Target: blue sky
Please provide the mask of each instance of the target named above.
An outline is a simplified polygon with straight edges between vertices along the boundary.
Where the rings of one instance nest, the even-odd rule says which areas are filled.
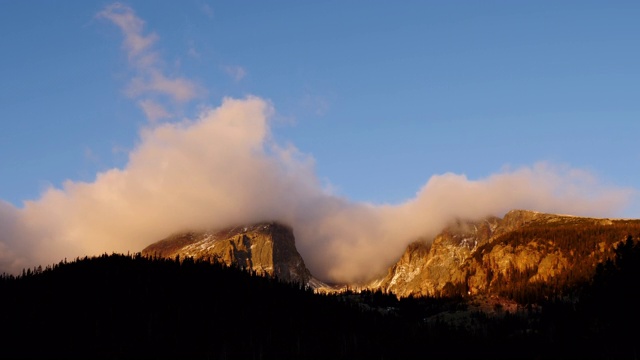
[[[169,74],[190,78],[205,90],[202,95],[180,105],[180,115],[192,117],[203,104],[219,104],[222,97],[253,94],[271,101],[276,111],[272,133],[281,141],[292,143],[315,158],[317,174],[339,193],[351,199],[381,203],[397,203],[413,196],[431,175],[452,172],[482,179],[506,166],[515,167],[546,161],[589,170],[604,181],[617,186],[638,188],[640,120],[638,48],[640,44],[639,2],[541,1],[452,1],[323,1],[319,2],[263,1],[216,2],[200,0],[175,2],[137,1],[126,2],[145,23],[144,32],[158,35],[156,47],[163,59],[163,69]],[[139,128],[147,121],[135,101],[123,94],[132,71],[121,45],[121,35],[115,26],[95,16],[108,4],[103,1],[61,2],[0,1],[0,74],[2,81],[0,88],[0,198],[20,206],[23,200],[36,199],[49,186],[59,187],[65,179],[91,181],[97,172],[124,165],[137,140]]]
[[[280,221],[293,227],[297,246],[311,272],[322,280],[337,282],[366,281],[383,274],[413,240],[432,237],[455,218],[478,219],[490,215],[500,216],[514,208],[599,217],[640,217],[638,201],[640,111],[639,90],[640,2],[605,1],[402,1],[131,1],[123,4],[99,1],[0,1],[0,271],[18,272],[23,268],[91,254],[136,251],[177,231],[220,228],[263,221]]]

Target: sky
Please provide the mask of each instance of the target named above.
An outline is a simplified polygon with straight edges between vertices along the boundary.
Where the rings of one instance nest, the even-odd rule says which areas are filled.
[[[102,1],[61,2],[0,0],[0,271],[11,271],[64,258],[113,251],[135,251],[176,231],[269,220],[283,221],[293,226],[299,250],[314,275],[329,281],[362,281],[378,275],[416,238],[433,236],[454,217],[501,216],[512,208],[602,217],[638,217],[640,105],[639,96],[640,3],[632,1],[320,1],[132,1],[117,3]]]

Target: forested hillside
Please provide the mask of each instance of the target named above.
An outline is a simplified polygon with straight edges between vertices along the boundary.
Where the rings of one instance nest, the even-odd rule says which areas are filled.
[[[631,338],[639,333],[634,328],[622,331],[639,319],[637,310],[633,309],[638,299],[630,289],[637,285],[640,248],[631,241],[619,247],[615,259],[600,267],[593,284],[584,291],[584,300],[572,303],[555,300],[529,310],[523,308],[513,313],[497,310],[491,314],[469,310],[469,298],[409,298],[398,300],[394,295],[372,292],[320,295],[300,286],[253,274],[242,269],[188,259],[162,259],[114,254],[63,262],[51,267],[29,270],[19,277],[4,275],[0,281],[0,322],[3,326],[0,338],[0,358],[194,358],[211,359],[312,358],[352,359],[437,358],[484,358],[488,356],[511,358],[569,358],[582,355],[605,358],[611,355],[631,355],[638,350]],[[461,315],[466,321],[444,321],[443,313],[453,319]]]

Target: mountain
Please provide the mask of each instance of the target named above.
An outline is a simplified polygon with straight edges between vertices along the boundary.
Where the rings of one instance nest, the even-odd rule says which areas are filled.
[[[291,228],[276,222],[268,222],[251,225],[234,227],[218,231],[188,232],[175,234],[150,245],[142,250],[142,255],[161,258],[190,257],[196,260],[203,260],[216,261],[227,265],[246,269],[263,276],[276,277],[282,281],[306,284],[310,283],[315,284],[311,276],[295,246],[295,239]]]
[[[638,240],[640,233],[640,220],[613,220],[549,214],[523,210],[514,210],[507,213],[503,218],[491,217],[477,221],[458,220],[443,230],[431,243],[417,242],[410,244],[398,262],[390,268],[387,275],[368,284],[365,288],[395,293],[398,297],[417,296],[498,294],[522,301],[530,300],[551,294],[562,295],[571,287],[586,283],[594,275],[597,265],[611,258],[616,245],[629,238]]]

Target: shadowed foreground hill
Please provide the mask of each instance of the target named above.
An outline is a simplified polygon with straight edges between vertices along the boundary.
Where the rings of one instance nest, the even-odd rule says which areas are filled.
[[[6,276],[0,282],[2,335],[0,339],[0,358],[176,358],[251,359],[284,357],[289,358],[369,358],[374,355],[410,352],[410,326],[403,330],[396,317],[384,316],[378,312],[361,310],[357,305],[345,302],[344,298],[317,295],[305,288],[216,263],[147,258],[141,256],[106,255],[96,258],[87,258],[57,265],[52,269],[30,271],[17,278]],[[401,341],[404,349],[393,349]]]
[[[543,305],[540,310],[495,316],[475,312],[468,317],[473,326],[463,326],[456,322],[430,321],[441,313],[454,314],[467,306],[463,298],[398,298],[378,292],[348,293],[336,295],[319,295],[306,288],[215,263],[128,256],[116,254],[61,263],[51,268],[30,270],[18,277],[4,276],[0,279],[0,324],[0,358],[198,358],[207,359],[316,358],[320,359],[467,358],[545,358],[606,357],[632,354],[638,349],[630,342],[638,331],[619,336],[627,326],[638,319],[637,310],[620,317],[638,299],[623,291],[628,298],[611,314],[597,307],[607,298],[606,305],[614,306],[617,296],[612,298],[603,293],[618,294],[620,279],[637,283],[637,267],[628,266],[640,259],[638,246],[630,242],[619,252],[626,262],[613,261],[599,268],[597,280],[585,303],[551,303]]]

